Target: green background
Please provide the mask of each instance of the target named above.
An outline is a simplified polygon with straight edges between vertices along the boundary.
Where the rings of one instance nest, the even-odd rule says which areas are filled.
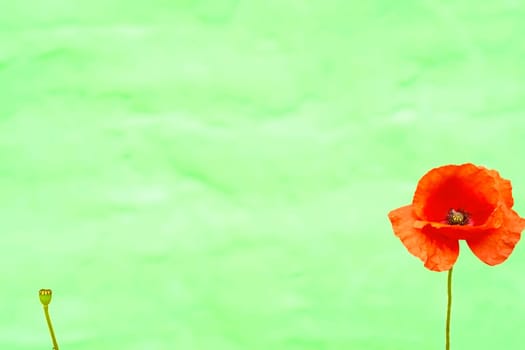
[[[0,16],[0,349],[48,349],[52,346],[36,291],[46,287],[55,291],[50,310],[61,349],[298,350],[370,350],[443,349],[447,274],[430,272],[394,237],[386,213],[410,202],[417,181],[430,168],[449,163],[472,162],[494,168],[513,181],[517,212],[525,213],[525,177],[521,151],[525,145],[525,5],[519,1],[275,1],[190,1],[16,0],[2,3]],[[525,306],[525,249],[521,243],[507,262],[494,268],[481,264],[464,244],[453,276],[452,349],[522,349]]]

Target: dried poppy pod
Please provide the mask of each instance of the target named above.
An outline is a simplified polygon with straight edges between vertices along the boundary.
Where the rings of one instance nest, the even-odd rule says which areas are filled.
[[[45,306],[49,305],[51,301],[52,297],[52,293],[51,289],[40,289],[39,292],[39,298],[41,303]]]

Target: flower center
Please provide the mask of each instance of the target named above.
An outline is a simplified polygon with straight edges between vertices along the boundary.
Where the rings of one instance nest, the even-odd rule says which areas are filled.
[[[468,215],[465,211],[460,209],[461,210],[450,209],[447,215],[447,223],[450,225],[465,225],[469,223],[469,219]]]

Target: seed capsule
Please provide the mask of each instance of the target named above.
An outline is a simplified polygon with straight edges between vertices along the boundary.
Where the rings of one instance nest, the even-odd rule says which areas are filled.
[[[49,304],[51,301],[52,296],[52,292],[51,289],[41,289],[39,292],[39,298],[41,303],[45,306],[49,305]]]

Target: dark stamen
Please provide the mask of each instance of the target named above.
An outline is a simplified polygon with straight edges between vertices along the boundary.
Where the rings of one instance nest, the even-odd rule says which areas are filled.
[[[447,215],[447,223],[451,225],[466,225],[469,221],[468,214],[463,210],[458,210],[450,209]]]

